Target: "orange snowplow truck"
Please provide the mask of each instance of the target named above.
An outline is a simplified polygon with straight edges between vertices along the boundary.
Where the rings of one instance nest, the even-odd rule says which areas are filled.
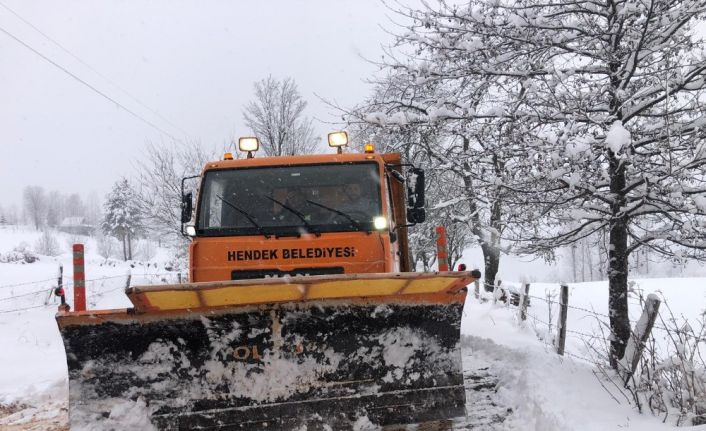
[[[430,423],[465,415],[465,399],[460,352],[460,325],[467,285],[481,276],[477,271],[417,273],[410,266],[407,227],[424,221],[424,171],[403,163],[399,154],[380,154],[368,143],[363,153],[342,153],[346,132],[329,133],[329,145],[338,149],[336,154],[254,158],[260,143],[254,138],[240,138],[239,147],[248,157],[236,160],[227,152],[223,160],[208,163],[201,174],[195,208],[192,194],[182,192],[182,232],[191,238],[189,282],[177,285],[135,286],[125,290],[134,307],[124,310],[60,312],[57,318],[66,349],[69,372],[71,424],[77,427],[110,419],[112,409],[136,406],[156,429],[343,429],[352,429],[361,421],[383,426]]]
[[[402,166],[399,154],[378,154],[371,151],[364,153],[334,154],[232,159],[209,163],[204,169],[202,187],[197,206],[197,220],[195,226],[186,226],[192,236],[190,278],[194,282],[249,279],[276,276],[410,272],[404,182],[400,174]],[[415,170],[416,189],[411,194],[416,205],[410,215],[412,222],[424,221],[423,196],[424,178],[422,170]],[[183,220],[191,221],[191,198],[187,196],[184,203]]]

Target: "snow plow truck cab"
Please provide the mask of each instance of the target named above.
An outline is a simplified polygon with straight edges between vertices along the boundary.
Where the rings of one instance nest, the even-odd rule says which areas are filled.
[[[182,229],[190,238],[189,283],[130,287],[125,290],[133,308],[108,310],[60,311],[56,317],[65,346],[69,375],[69,414],[72,427],[84,427],[110,420],[111,411],[133,406],[158,430],[351,429],[357,421],[365,421],[382,427],[426,423],[465,415],[465,401],[460,348],[460,324],[467,285],[481,276],[477,271],[418,273],[410,267],[407,228],[424,220],[424,172],[402,162],[399,154],[379,154],[368,144],[363,153],[343,153],[340,148],[348,142],[344,131],[329,135],[329,145],[339,147],[335,154],[253,158],[259,142],[254,138],[241,138],[239,145],[248,157],[235,160],[227,153],[223,160],[207,163],[199,177],[198,198],[182,191]]]

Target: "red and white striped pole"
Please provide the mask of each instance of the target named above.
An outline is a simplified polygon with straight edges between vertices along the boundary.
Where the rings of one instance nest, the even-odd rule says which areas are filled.
[[[437,250],[438,270],[441,272],[449,271],[448,255],[446,229],[442,226],[438,226],[436,229],[437,237]]]
[[[74,311],[86,311],[85,279],[84,248],[84,244],[73,244],[73,259],[74,281]]]

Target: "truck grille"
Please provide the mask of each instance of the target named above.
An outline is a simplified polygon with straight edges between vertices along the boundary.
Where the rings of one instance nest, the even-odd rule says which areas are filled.
[[[276,269],[241,270],[233,270],[231,274],[231,280],[253,279],[274,277],[275,278],[287,276],[314,275],[344,274],[344,270],[343,267],[325,267],[323,268],[299,268],[289,271],[283,271]]]

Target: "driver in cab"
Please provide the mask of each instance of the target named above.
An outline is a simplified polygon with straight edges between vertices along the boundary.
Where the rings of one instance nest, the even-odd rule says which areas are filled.
[[[315,221],[318,217],[320,213],[320,209],[312,205],[308,202],[306,193],[302,190],[298,188],[288,189],[284,202],[278,205],[280,210],[275,212],[275,218],[284,224],[298,224],[302,222],[302,219],[307,222]]]
[[[374,204],[370,197],[364,194],[362,186],[358,183],[348,183],[343,186],[342,195],[338,209],[348,212],[353,212],[364,213],[371,216],[375,209]]]

